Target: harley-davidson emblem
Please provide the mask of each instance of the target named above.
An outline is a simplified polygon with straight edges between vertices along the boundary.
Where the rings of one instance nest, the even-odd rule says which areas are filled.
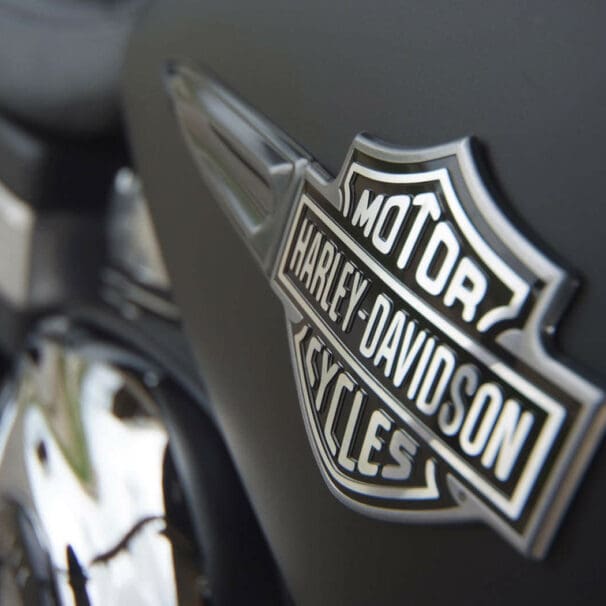
[[[520,550],[538,557],[543,556],[581,473],[604,428],[603,393],[546,352],[546,342],[554,335],[554,324],[573,288],[566,274],[517,231],[492,200],[476,170],[468,140],[430,150],[405,152],[358,136],[336,181],[331,181],[312,164],[293,212],[274,274],[274,282],[287,304],[293,358],[306,428],[324,477],[335,496],[354,509],[377,517],[412,522],[479,518],[491,524]]]

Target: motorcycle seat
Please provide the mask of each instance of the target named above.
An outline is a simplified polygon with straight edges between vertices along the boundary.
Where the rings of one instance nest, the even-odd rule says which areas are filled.
[[[0,112],[18,119],[28,126],[69,137],[99,135],[114,129],[119,119],[119,104],[118,83],[129,32],[145,0],[0,0]]]

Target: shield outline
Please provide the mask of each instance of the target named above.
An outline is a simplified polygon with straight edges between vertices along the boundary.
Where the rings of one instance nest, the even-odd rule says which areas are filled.
[[[513,260],[516,265],[528,268],[545,284],[522,329],[501,333],[497,338],[500,345],[580,403],[580,410],[549,474],[540,490],[540,494],[522,534],[518,532],[465,489],[466,498],[457,508],[426,512],[396,511],[366,505],[344,494],[324,465],[322,447],[314,438],[305,406],[305,396],[299,372],[295,371],[295,380],[309,441],[325,481],[333,494],[348,507],[375,518],[413,522],[481,519],[488,523],[521,552],[537,559],[544,557],[581,477],[599,443],[606,425],[606,410],[603,392],[547,351],[544,335],[554,335],[556,326],[577,285],[569,274],[544,254],[518,230],[493,199],[477,168],[472,149],[472,138],[467,138],[444,145],[422,149],[408,149],[388,144],[360,133],[353,141],[337,177],[333,179],[316,163],[309,164],[288,220],[272,274],[272,285],[285,305],[292,362],[296,370],[295,335],[292,327],[303,318],[280,283],[279,270],[302,198],[304,182],[310,184],[339,210],[344,202],[344,184],[358,151],[382,163],[397,165],[422,164],[454,159],[469,195],[460,201],[468,215],[479,217],[497,239],[493,250],[497,254]],[[463,486],[454,476],[449,476],[448,484],[452,495],[457,495]],[[472,224],[485,237],[485,231]]]

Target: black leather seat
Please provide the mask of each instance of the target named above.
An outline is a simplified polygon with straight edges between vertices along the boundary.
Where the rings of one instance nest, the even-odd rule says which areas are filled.
[[[94,135],[106,132],[116,126],[118,115],[118,82],[128,35],[139,12],[147,0],[0,0],[0,112],[14,116],[28,125],[64,135]]]

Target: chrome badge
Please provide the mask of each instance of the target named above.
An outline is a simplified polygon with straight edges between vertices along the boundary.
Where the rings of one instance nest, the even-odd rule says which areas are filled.
[[[567,274],[530,243],[499,210],[478,174],[468,140],[421,151],[401,150],[358,136],[337,179],[332,181],[315,165],[310,163],[278,257],[273,280],[286,305],[294,366],[305,425],[321,472],[334,496],[357,511],[383,519],[417,522],[481,520],[492,526],[525,554],[543,557],[582,472],[602,434],[604,422],[603,392],[549,354],[545,346],[574,287]]]
[[[332,180],[301,147],[207,74],[184,64],[173,64],[166,78],[180,130],[206,185],[237,230],[284,303],[297,385],[306,429],[321,472],[333,494],[351,508],[370,516],[409,523],[485,521],[529,557],[543,557],[580,477],[602,435],[606,419],[603,392],[548,352],[557,322],[575,287],[569,276],[526,239],[501,212],[479,176],[468,140],[426,150],[403,150],[358,136],[337,178]]]

